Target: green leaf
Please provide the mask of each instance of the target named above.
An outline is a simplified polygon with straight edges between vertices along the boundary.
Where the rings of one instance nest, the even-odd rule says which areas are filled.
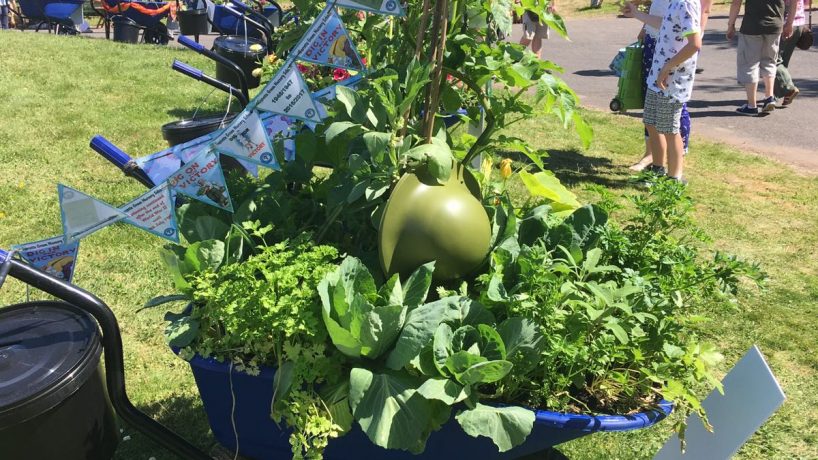
[[[501,337],[506,348],[507,358],[517,365],[524,366],[518,371],[522,371],[530,366],[536,365],[544,348],[544,338],[533,321],[518,317],[513,317],[507,319],[497,326],[497,330]]]
[[[339,325],[335,320],[331,318],[329,314],[326,310],[322,310],[322,316],[327,330],[334,345],[345,355],[354,358],[360,357],[362,345],[350,332]]]
[[[451,406],[468,398],[471,393],[470,387],[462,385],[449,379],[428,379],[418,388],[417,392],[425,398],[431,400],[437,400]]]
[[[411,274],[406,283],[405,292],[405,297],[402,303],[409,307],[410,311],[424,302],[427,296],[431,285],[433,272],[435,265],[435,260],[420,266]]]
[[[341,434],[347,433],[351,429],[354,420],[350,406],[348,397],[349,393],[349,381],[345,380],[337,384],[324,386],[320,389],[319,394],[321,398],[327,406],[329,412],[333,423],[341,427]]]
[[[394,348],[389,355],[387,361],[387,366],[396,370],[401,369],[420,353],[427,346],[431,343],[435,332],[440,324],[444,322],[460,325],[465,324],[493,323],[493,315],[479,303],[468,298],[453,296],[419,306],[409,313],[402,331]]]
[[[403,373],[386,372],[376,374],[367,369],[353,368],[350,374],[350,385],[349,400],[353,415],[363,430],[374,444],[384,448],[403,449],[415,453],[422,452],[431,430],[430,426],[434,415],[431,403],[416,391],[421,382]]]
[[[500,380],[506,376],[511,370],[513,366],[511,362],[504,360],[493,360],[476,363],[463,372],[456,376],[457,380],[464,385],[471,385],[481,383],[492,383]]]
[[[176,294],[174,295],[158,296],[151,299],[144,304],[142,308],[143,309],[151,308],[168,303],[182,301],[191,301],[190,296],[185,295],[181,294]]]
[[[462,411],[455,417],[465,432],[473,437],[484,436],[490,438],[498,448],[500,452],[505,452],[523,443],[533,429],[535,418],[535,412],[519,407],[494,407],[483,405],[478,403],[474,409]]]
[[[203,272],[209,270],[215,271],[221,264],[224,259],[225,253],[225,245],[223,241],[217,240],[204,240],[192,244],[185,250],[185,264],[196,272]]]
[[[445,183],[450,177],[454,159],[449,147],[444,143],[434,142],[430,144],[422,144],[412,148],[406,153],[407,157],[425,165],[430,174],[436,179],[438,183]]]
[[[399,305],[386,306],[376,307],[365,316],[366,322],[361,326],[359,340],[362,344],[361,351],[362,355],[372,359],[376,358],[389,349],[401,330],[406,314],[406,307]]]
[[[447,324],[444,323],[439,325],[434,335],[432,347],[432,355],[434,364],[440,375],[447,376],[452,375],[446,367],[446,363],[452,352],[451,345],[454,333],[451,327]]]
[[[377,163],[383,163],[386,153],[388,153],[392,135],[391,133],[377,132],[367,132],[362,136],[367,149],[372,159]]]
[[[488,361],[485,357],[466,351],[461,350],[450,355],[446,360],[445,366],[449,373],[459,378],[459,375],[463,373],[474,365]]]
[[[562,185],[558,179],[549,171],[543,171],[535,174],[531,174],[525,171],[520,171],[519,175],[521,179],[531,195],[545,198],[552,204],[552,208],[557,211],[571,211],[581,206],[574,194]]]
[[[165,330],[165,335],[169,345],[175,347],[185,347],[191,344],[197,337],[199,330],[199,321],[186,314],[177,314],[170,312],[165,314],[164,320],[169,322]]]
[[[479,333],[481,342],[481,355],[491,360],[505,360],[507,355],[505,346],[501,337],[496,329],[492,326],[485,324],[480,324],[476,326]]]
[[[614,334],[614,335],[623,345],[629,343],[629,338],[627,333],[622,326],[618,324],[615,319],[611,318],[603,325],[608,329]]]
[[[590,146],[594,136],[594,132],[592,127],[587,123],[579,113],[575,112],[572,116],[575,132],[578,134],[583,145],[583,148],[588,149]]]
[[[352,136],[356,135],[365,130],[360,124],[348,121],[341,121],[339,122],[334,122],[328,126],[325,132],[325,139],[327,144],[331,143],[335,138],[344,133],[350,134]]]
[[[551,209],[550,205],[541,205],[533,209],[520,221],[519,232],[519,243],[525,245],[531,246],[537,241],[541,239],[548,234],[548,219]]]
[[[512,18],[510,13],[512,8],[512,0],[492,0],[491,3],[490,12],[498,30],[506,36],[511,36],[512,30]]]
[[[379,299],[386,299],[386,305],[404,305],[404,293],[401,284],[399,274],[394,274],[379,290]]]
[[[190,285],[183,276],[189,272],[183,259],[184,257],[184,248],[177,245],[169,245],[160,249],[160,255],[161,259],[170,272],[176,289],[183,291],[187,291],[190,289]]]

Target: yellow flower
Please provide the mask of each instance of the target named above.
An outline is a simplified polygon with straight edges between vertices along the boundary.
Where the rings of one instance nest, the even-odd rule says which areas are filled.
[[[276,53],[272,53],[268,55],[267,58],[269,64],[275,64],[278,59],[278,57],[274,54]]]
[[[262,46],[259,44],[254,44],[249,47],[249,50],[255,52],[260,51],[262,50]]]
[[[252,71],[252,76],[258,78],[262,75],[262,68],[257,68]]]
[[[0,212],[0,219],[5,218],[6,216],[5,212],[1,211]]]
[[[480,170],[482,174],[485,181],[490,180],[493,164],[492,158],[489,156],[485,156],[482,162]]]
[[[501,161],[500,166],[500,170],[501,176],[504,180],[509,178],[513,172],[511,166],[513,160],[506,158]]]
[[[18,182],[17,187],[19,189],[23,189],[25,186],[25,182],[21,180],[21,181]]]

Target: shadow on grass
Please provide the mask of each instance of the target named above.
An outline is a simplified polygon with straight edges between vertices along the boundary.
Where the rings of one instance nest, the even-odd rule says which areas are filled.
[[[549,157],[543,160],[545,168],[554,172],[561,182],[567,186],[573,186],[584,183],[596,184],[613,189],[630,188],[628,171],[620,166],[615,164],[608,158],[587,156],[576,150],[549,150]]]
[[[140,405],[138,409],[200,449],[205,452],[210,452],[216,443],[209,431],[209,427],[205,413],[198,395],[173,395],[165,399],[148,405]],[[120,420],[119,424],[122,431],[123,438],[120,443],[114,458],[118,460],[126,460],[141,459],[151,457],[148,453],[156,453],[155,458],[186,460],[175,456],[140,431],[134,426],[126,425]]]

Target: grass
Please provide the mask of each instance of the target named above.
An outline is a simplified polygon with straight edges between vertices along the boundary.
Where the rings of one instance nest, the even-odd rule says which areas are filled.
[[[145,191],[87,148],[90,137],[101,133],[135,157],[163,149],[160,125],[189,114],[210,89],[168,69],[174,56],[212,73],[212,64],[187,51],[27,33],[1,32],[0,37],[0,113],[5,114],[0,125],[0,158],[4,167],[0,179],[0,248],[61,234],[55,184],[64,183],[115,205],[123,204]],[[818,458],[818,418],[812,409],[818,404],[818,360],[813,332],[818,328],[818,217],[818,178],[797,175],[788,166],[694,138],[687,166],[691,193],[698,204],[696,218],[714,239],[714,246],[761,262],[772,278],[765,292],[747,291],[733,309],[706,311],[712,319],[706,333],[725,353],[724,373],[754,342],[763,350],[789,399],[736,456],[741,459]],[[169,351],[162,340],[162,311],[135,312],[148,298],[173,291],[157,255],[162,240],[129,226],[119,224],[83,239],[75,283],[107,301],[117,315],[123,332],[128,389],[132,400],[141,409],[208,451],[214,445],[188,366]],[[539,117],[522,123],[513,130],[551,152],[548,164],[562,180],[587,199],[593,198],[586,186],[600,183],[617,196],[640,193],[629,185],[626,165],[640,155],[642,130],[636,119],[597,112],[585,113],[596,131],[595,145],[585,151],[549,119]],[[615,459],[650,458],[667,436],[667,422],[649,430],[624,434],[597,434],[559,447],[570,459]],[[130,440],[121,443],[116,459],[173,458],[134,430],[123,427]],[[0,292],[0,306],[23,301],[27,295],[22,285],[9,281]],[[213,95],[210,110],[224,103],[224,97]]]

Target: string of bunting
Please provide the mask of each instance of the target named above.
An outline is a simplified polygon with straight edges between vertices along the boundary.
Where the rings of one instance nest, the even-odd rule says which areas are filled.
[[[78,257],[80,239],[118,222],[129,224],[162,238],[179,243],[179,233],[174,210],[177,193],[232,213],[233,206],[219,159],[221,154],[233,157],[256,177],[260,166],[280,171],[280,163],[270,139],[283,136],[283,161],[292,161],[296,154],[293,138],[299,129],[297,121],[312,129],[327,115],[326,107],[335,99],[337,86],[342,85],[354,88],[364,77],[366,68],[349,34],[336,10],[336,6],[402,17],[403,11],[397,0],[335,0],[328,3],[301,39],[293,48],[285,64],[241,113],[225,128],[191,141],[135,160],[137,164],[157,185],[144,194],[118,208],[66,185],[59,184],[58,188],[63,234],[38,241],[12,246],[22,259],[34,267],[71,282]],[[311,93],[296,65],[297,60],[349,70],[357,74],[346,80]]]

